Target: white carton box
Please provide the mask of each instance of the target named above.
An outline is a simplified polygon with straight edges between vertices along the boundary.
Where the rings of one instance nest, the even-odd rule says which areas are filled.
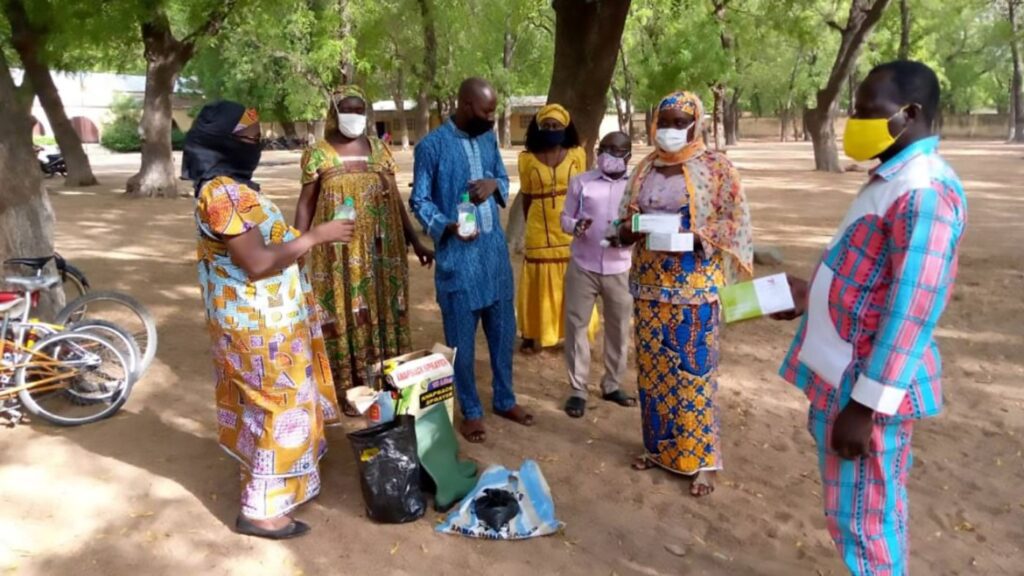
[[[453,367],[456,351],[440,344],[436,344],[431,350],[421,350],[386,360],[384,368],[387,386],[398,391],[399,397],[396,414],[406,414],[416,416],[425,410],[442,403],[448,411],[449,420],[453,420],[454,410],[454,371]]]
[[[634,214],[632,218],[632,228],[634,233],[678,233],[681,227],[681,215],[677,214]]]
[[[651,251],[672,252],[692,252],[694,247],[694,237],[692,233],[651,233],[647,235],[646,244],[646,248]]]

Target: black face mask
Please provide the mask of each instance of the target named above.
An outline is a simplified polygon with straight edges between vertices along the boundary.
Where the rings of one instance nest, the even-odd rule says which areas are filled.
[[[489,120],[486,118],[473,117],[469,122],[466,133],[473,137],[476,137],[484,134],[492,130],[494,125],[493,121]]]
[[[541,130],[538,132],[539,136],[539,143],[542,145],[543,149],[550,149],[561,145],[565,139],[565,129],[559,130]]]

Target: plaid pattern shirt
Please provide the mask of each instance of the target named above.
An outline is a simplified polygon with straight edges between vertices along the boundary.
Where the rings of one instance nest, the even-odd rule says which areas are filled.
[[[837,389],[842,404],[851,398],[895,420],[924,418],[938,414],[942,409],[941,362],[933,331],[949,298],[957,272],[958,247],[966,223],[966,200],[960,179],[937,153],[938,137],[918,141],[872,171],[818,265],[811,282],[806,313],[780,372],[784,379],[804,390],[813,406],[823,410],[831,389]]]

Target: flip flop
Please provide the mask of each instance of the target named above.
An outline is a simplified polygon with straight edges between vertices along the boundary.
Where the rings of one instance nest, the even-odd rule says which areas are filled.
[[[691,484],[690,493],[693,497],[699,498],[711,495],[715,490],[714,480],[710,481],[707,478],[706,473],[702,471],[695,476]]]
[[[528,427],[533,426],[535,421],[533,416],[517,405],[510,410],[506,411],[499,411],[495,410],[495,414],[500,417],[507,419],[521,425]]]
[[[615,403],[620,406],[629,408],[637,406],[637,399],[628,395],[621,390],[615,390],[617,391],[602,395],[602,400]]]
[[[584,416],[586,408],[586,400],[582,398],[573,396],[569,398],[566,403],[564,409],[567,415],[573,418],[580,418]]]
[[[460,432],[466,441],[477,444],[482,443],[486,441],[486,430],[483,428],[482,419],[476,419],[474,420],[464,420],[460,425]],[[475,427],[478,422],[479,428]]]
[[[308,534],[311,530],[310,526],[300,521],[293,520],[287,525],[282,528],[275,530],[268,530],[259,527],[240,515],[236,520],[236,532],[240,534],[250,536],[274,540],[285,540],[300,537]]]

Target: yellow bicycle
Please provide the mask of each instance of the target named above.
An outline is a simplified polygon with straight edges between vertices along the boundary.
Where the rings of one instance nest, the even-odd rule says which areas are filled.
[[[0,292],[0,313],[2,317],[0,328],[0,414],[13,423],[21,419],[21,407],[31,414],[56,425],[73,426],[95,422],[111,416],[125,404],[134,384],[136,367],[122,341],[120,347],[95,332],[80,327],[65,330],[58,326],[29,322],[29,312],[33,301],[41,291],[50,289],[61,282],[59,278],[36,277],[5,277],[5,283],[21,288],[20,292]]]

